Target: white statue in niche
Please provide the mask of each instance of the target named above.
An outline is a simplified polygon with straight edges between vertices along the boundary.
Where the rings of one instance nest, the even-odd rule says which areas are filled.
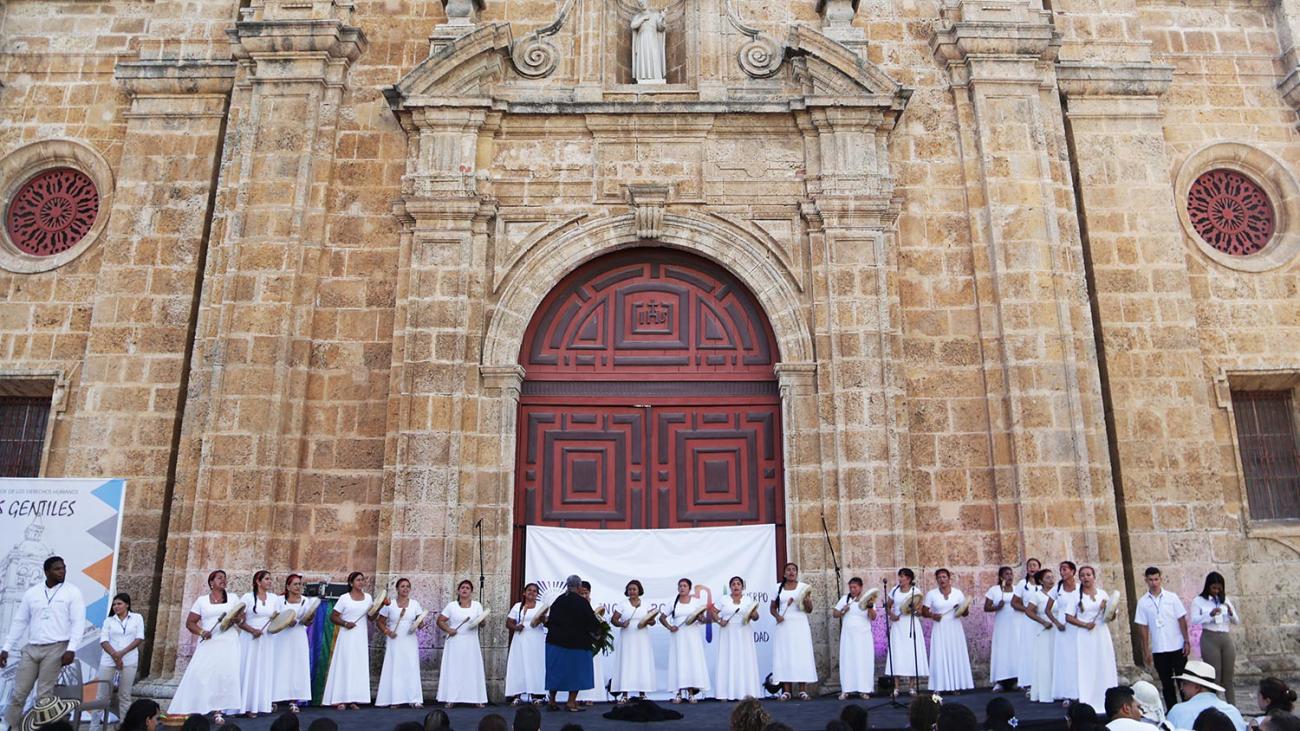
[[[665,17],[662,11],[651,10],[648,6],[648,0],[638,0],[640,11],[631,21],[630,26],[632,34],[632,73],[637,84],[664,84],[666,76]]]

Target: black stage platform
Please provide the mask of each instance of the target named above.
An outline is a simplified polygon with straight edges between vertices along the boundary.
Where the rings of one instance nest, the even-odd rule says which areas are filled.
[[[588,731],[647,729],[676,729],[680,731],[726,731],[733,702],[701,701],[698,705],[661,703],[665,707],[680,711],[684,717],[677,721],[654,723],[636,723],[607,720],[601,715],[611,709],[612,704],[598,704],[581,713],[543,712],[543,731],[555,731],[568,722],[578,723]],[[837,718],[843,705],[855,702],[871,709],[870,728],[891,731],[907,728],[906,710],[887,706],[887,698],[845,701],[827,697],[804,702],[765,700],[762,704],[775,719],[785,722],[798,731],[821,731],[829,719]],[[984,709],[989,700],[998,694],[1010,699],[1017,710],[1018,731],[1065,731],[1064,710],[1057,704],[1030,703],[1023,692],[996,694],[986,691],[970,691],[959,695],[943,695],[943,702],[963,704],[971,708],[981,724],[985,717]],[[339,711],[314,707],[303,708],[300,718],[303,731],[312,720],[323,716],[335,720],[341,731],[391,731],[396,724],[405,721],[421,721],[431,705],[423,709],[381,709],[366,707],[356,711]],[[515,709],[509,706],[489,706],[483,709],[456,707],[449,712],[455,731],[474,731],[480,718],[490,713],[500,714],[510,721]],[[257,718],[229,717],[243,731],[268,731],[274,715],[262,715]]]

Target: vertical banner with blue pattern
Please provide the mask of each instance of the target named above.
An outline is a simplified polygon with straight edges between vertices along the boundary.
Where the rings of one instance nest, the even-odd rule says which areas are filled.
[[[43,561],[51,555],[61,556],[67,565],[67,582],[80,589],[86,604],[86,619],[76,651],[83,678],[92,679],[100,659],[99,630],[107,616],[114,589],[126,483],[119,479],[68,479],[0,478],[0,630],[6,638],[22,597],[29,587],[44,580]],[[12,654],[7,666],[0,674],[0,706],[9,701],[20,652]],[[19,640],[19,649],[26,643],[25,638]]]

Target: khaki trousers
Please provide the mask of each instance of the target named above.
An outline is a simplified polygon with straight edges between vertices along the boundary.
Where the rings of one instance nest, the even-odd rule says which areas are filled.
[[[56,683],[62,666],[61,659],[68,646],[66,642],[39,645],[29,644],[23,648],[23,654],[18,666],[12,695],[5,714],[5,721],[10,729],[17,729],[21,720],[23,708],[34,685],[38,698],[51,694]]]
[[[1216,683],[1224,687],[1225,691],[1225,698],[1229,704],[1235,705],[1235,661],[1236,657],[1235,646],[1229,632],[1203,631],[1200,640],[1200,647],[1203,660],[1212,666],[1216,672]]]
[[[96,680],[108,682],[108,684],[98,686],[97,698],[102,699],[109,696],[112,690],[111,684],[115,676],[119,677],[118,686],[118,705],[116,709],[108,709],[115,712],[120,724],[133,700],[132,691],[138,665],[125,665],[120,671],[114,666],[101,666],[98,670]],[[107,726],[108,720],[106,712],[102,721]],[[99,728],[100,722],[95,722],[91,728]]]

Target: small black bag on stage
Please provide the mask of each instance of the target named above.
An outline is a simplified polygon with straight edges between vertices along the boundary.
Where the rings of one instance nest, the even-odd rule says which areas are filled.
[[[682,719],[684,715],[674,710],[664,708],[647,699],[635,699],[623,705],[617,705],[610,711],[602,715],[605,719],[634,722],[656,722]]]

